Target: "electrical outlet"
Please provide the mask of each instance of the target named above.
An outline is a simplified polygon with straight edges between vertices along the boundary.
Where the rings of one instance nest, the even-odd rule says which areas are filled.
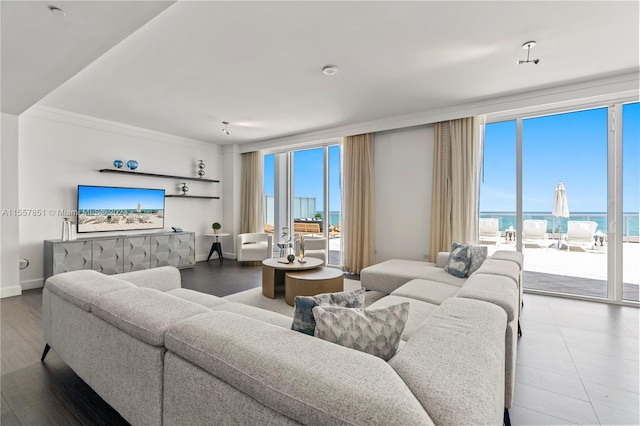
[[[423,258],[424,260],[428,260],[429,259],[429,255],[427,254],[423,254]]]

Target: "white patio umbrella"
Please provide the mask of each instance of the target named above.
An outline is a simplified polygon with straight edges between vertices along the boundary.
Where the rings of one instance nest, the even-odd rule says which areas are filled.
[[[562,217],[566,218],[570,216],[567,198],[566,191],[565,187],[562,181],[559,181],[555,191],[554,201],[553,205],[552,216],[560,218]],[[559,220],[558,231],[558,247],[560,247],[561,234],[560,231],[560,222]]]

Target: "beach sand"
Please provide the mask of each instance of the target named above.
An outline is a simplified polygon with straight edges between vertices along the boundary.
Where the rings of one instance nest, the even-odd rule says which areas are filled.
[[[106,222],[98,223],[94,223],[94,219],[91,219],[86,222],[79,225],[80,226],[79,231],[82,232],[118,231],[125,230],[133,230],[156,229],[163,228],[163,218],[156,215],[150,214],[147,222],[140,221],[144,215],[140,214],[137,222],[127,223],[126,219],[121,218],[118,223],[112,223]]]

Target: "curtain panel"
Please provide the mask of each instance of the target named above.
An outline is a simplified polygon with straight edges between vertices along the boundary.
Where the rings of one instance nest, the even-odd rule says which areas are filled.
[[[344,249],[344,267],[347,272],[359,274],[362,269],[373,264],[375,260],[374,253],[374,187],[373,134],[363,134],[354,136],[344,137],[342,141],[343,147],[344,174],[343,183],[343,225],[342,229]]]
[[[241,233],[245,233],[264,232],[264,176],[263,155],[262,151],[242,153],[241,203]]]
[[[479,191],[483,143],[484,117],[470,117],[436,123],[435,128],[432,203],[432,215],[430,245],[431,261],[435,262],[436,254],[441,251],[449,251],[453,242],[466,243],[478,243]]]

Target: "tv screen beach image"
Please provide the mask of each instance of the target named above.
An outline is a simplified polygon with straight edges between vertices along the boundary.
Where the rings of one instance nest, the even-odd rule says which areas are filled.
[[[78,233],[150,229],[160,229],[164,227],[164,212],[165,190],[159,189],[111,187],[79,185],[78,190]]]

